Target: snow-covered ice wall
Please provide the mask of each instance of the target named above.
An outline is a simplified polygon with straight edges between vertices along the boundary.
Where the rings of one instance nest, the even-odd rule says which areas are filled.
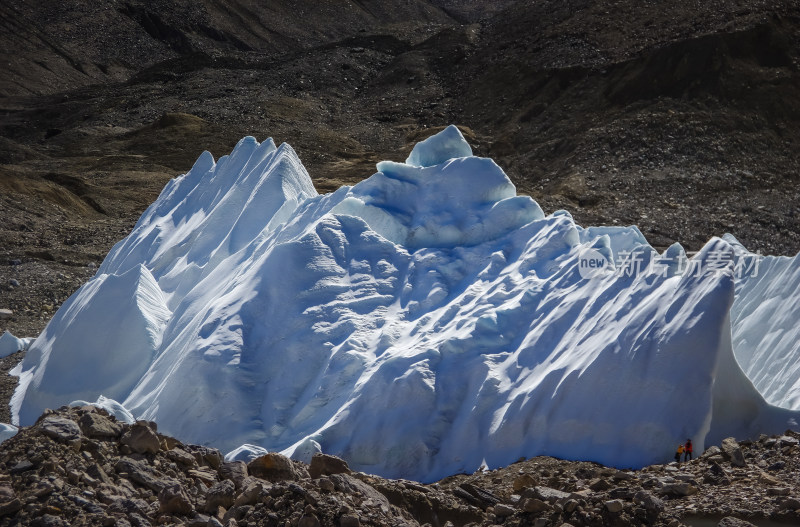
[[[690,436],[698,446],[731,435],[742,437],[794,427],[800,387],[797,371],[777,363],[790,355],[797,365],[797,287],[800,265],[796,259],[764,259],[746,252],[732,237],[714,238],[684,266],[685,254],[678,244],[659,255],[635,227],[581,227],[563,210],[546,216],[534,201],[521,195],[493,160],[474,157],[457,128],[451,127],[417,145],[405,163],[380,162],[376,174],[353,186],[319,196],[292,147],[246,138],[217,163],[205,152],[188,173],[170,182],[127,237],[114,247],[94,277],[63,305],[16,370],[21,382],[11,404],[16,423],[30,424],[45,408],[103,396],[118,400],[137,417],[157,421],[164,432],[229,451],[245,443],[306,458],[318,450],[342,456],[357,470],[428,481],[457,472],[507,464],[522,456],[545,454],[632,468],[669,459],[676,445]],[[230,455],[244,455],[259,449],[247,446]]]

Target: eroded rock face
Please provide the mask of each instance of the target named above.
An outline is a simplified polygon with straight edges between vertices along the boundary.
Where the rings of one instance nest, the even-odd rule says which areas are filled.
[[[124,424],[94,407],[58,409],[0,445],[0,526],[87,525],[139,526],[164,524],[194,526],[275,526],[279,525],[316,526],[407,525],[522,526],[625,527],[631,526],[679,527],[695,517],[724,517],[721,527],[743,527],[762,519],[800,525],[800,448],[796,434],[724,445],[688,463],[650,466],[638,471],[621,471],[586,462],[569,462],[543,457],[526,459],[508,467],[469,475],[456,475],[429,486],[405,480],[390,480],[350,471],[345,462],[332,456],[315,456],[310,467],[273,452],[248,464],[223,462],[221,454],[212,448],[182,444],[179,440],[157,434],[154,423]]]

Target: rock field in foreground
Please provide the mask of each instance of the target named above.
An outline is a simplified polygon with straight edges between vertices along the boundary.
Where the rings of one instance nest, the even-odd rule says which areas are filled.
[[[619,471],[588,462],[568,462],[545,457],[529,458],[502,469],[452,476],[432,485],[380,478],[350,471],[345,462],[332,456],[316,455],[309,466],[274,453],[249,462],[225,463],[219,451],[158,434],[155,423],[141,422],[132,425],[119,422],[98,407],[64,408],[46,413],[34,424],[0,445],[0,525],[62,526],[99,525],[271,526],[450,525],[493,525],[557,527],[648,525],[678,527],[700,517],[716,520],[724,527],[743,527],[766,519],[788,525],[800,525],[800,434],[762,438],[753,442],[724,441],[689,463],[654,465],[639,471]]]

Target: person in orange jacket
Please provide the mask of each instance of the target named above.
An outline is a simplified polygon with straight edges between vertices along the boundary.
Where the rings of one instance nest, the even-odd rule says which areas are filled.
[[[691,440],[692,439],[687,439],[687,441],[684,448],[684,461],[692,460],[693,448]]]
[[[675,456],[675,459],[678,464],[680,464],[681,458],[681,456],[684,452],[684,448],[683,444],[680,444],[677,449]]]

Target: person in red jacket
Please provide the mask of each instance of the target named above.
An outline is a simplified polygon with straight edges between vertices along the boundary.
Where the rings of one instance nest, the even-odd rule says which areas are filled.
[[[692,444],[691,439],[687,439],[687,441],[684,447],[684,461],[687,461],[692,459],[693,448]]]

